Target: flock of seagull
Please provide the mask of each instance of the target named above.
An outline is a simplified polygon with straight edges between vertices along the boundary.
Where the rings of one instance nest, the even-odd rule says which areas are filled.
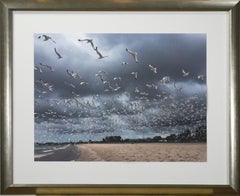
[[[114,129],[117,123],[121,124],[121,119],[117,118],[114,120],[119,122],[104,123],[101,119],[110,118],[113,114],[121,116],[130,123],[134,122],[135,129],[139,129],[147,126],[158,129],[162,125],[171,126],[175,126],[179,124],[185,124],[199,121],[199,124],[206,116],[206,107],[205,96],[203,99],[197,95],[192,95],[188,98],[180,99],[184,89],[168,76],[164,76],[159,79],[159,83],[166,89],[172,87],[180,98],[178,100],[172,95],[163,90],[159,94],[159,84],[150,83],[144,85],[150,91],[144,91],[138,86],[135,87],[133,92],[123,91],[124,89],[121,85],[122,77],[118,76],[111,77],[107,71],[102,70],[98,71],[95,75],[101,82],[105,93],[113,93],[114,96],[108,99],[98,94],[94,94],[89,98],[77,93],[78,85],[72,82],[78,80],[80,86],[88,87],[89,81],[83,81],[81,74],[74,71],[67,67],[65,75],[70,79],[63,84],[71,90],[72,97],[61,99],[59,98],[49,99],[49,108],[43,113],[38,113],[35,109],[35,119],[47,119],[48,122],[59,122],[59,118],[63,122],[72,126],[73,121],[71,117],[75,117],[79,118],[84,117],[88,118],[88,123],[84,124],[84,129],[91,131],[100,129],[105,131]],[[37,88],[35,86],[35,106],[41,106],[41,99],[50,93],[54,93],[54,86],[47,81],[42,81],[41,76],[45,71],[54,72],[54,67],[47,64],[40,63],[34,66],[35,72],[39,72],[38,76],[35,80]],[[88,43],[99,58],[101,59],[109,57],[104,55],[94,43],[92,39],[79,39],[75,41]],[[138,53],[130,50],[126,47],[126,51],[135,63],[139,63]],[[56,41],[51,37],[47,35],[41,35],[37,38],[44,42],[51,42],[56,45]],[[152,74],[158,74],[158,68],[150,64],[147,67]],[[65,56],[58,52],[57,48],[53,47],[57,59],[61,60]],[[127,97],[129,102],[125,105],[118,104],[122,96]],[[136,80],[140,79],[138,71],[133,71],[129,74]],[[189,77],[190,72],[182,69],[181,77],[185,78]],[[203,75],[197,75],[196,79],[200,81],[205,81],[206,77]],[[59,107],[63,108],[63,113],[59,114],[54,107]],[[120,65],[127,66],[131,63],[124,60]],[[152,97],[152,92],[155,92],[155,98]],[[57,132],[61,130],[53,130]],[[132,98],[134,93],[134,100]]]

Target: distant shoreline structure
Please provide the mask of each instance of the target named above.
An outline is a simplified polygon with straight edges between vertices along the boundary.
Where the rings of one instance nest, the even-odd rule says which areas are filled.
[[[106,144],[107,143],[206,143],[207,139],[207,137],[206,126],[200,126],[202,127],[198,127],[194,133],[194,134],[188,129],[178,134],[171,134],[165,137],[157,136],[144,138],[128,139],[122,139],[121,136],[108,136],[104,138],[100,141],[88,140],[90,141],[83,141],[71,142],[73,141],[67,142],[47,142],[43,143],[37,142],[36,141],[35,146],[48,145],[60,145],[71,144],[75,144],[102,143]]]

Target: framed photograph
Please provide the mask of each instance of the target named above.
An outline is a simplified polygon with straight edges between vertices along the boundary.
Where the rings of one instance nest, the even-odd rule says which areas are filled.
[[[13,0],[0,0],[1,83],[1,194],[74,195],[163,195],[167,194],[192,195],[236,194],[240,193],[239,182],[239,108],[239,1],[218,0],[214,1],[163,1],[159,0],[141,1],[95,1],[73,0],[63,1],[25,0],[21,2]]]

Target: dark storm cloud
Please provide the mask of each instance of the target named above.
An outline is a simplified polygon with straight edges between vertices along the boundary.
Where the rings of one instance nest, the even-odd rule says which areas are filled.
[[[71,42],[67,40],[67,36],[63,37],[54,34],[50,36],[58,43],[44,42],[35,38],[35,65],[39,65],[40,62],[50,65],[56,70],[53,74],[44,68],[45,74],[36,73],[36,77],[50,82],[60,94],[60,96],[69,96],[69,92],[74,89],[78,94],[87,95],[97,93],[104,93],[102,84],[99,78],[95,76],[96,72],[103,70],[107,72],[110,80],[118,76],[122,78],[121,85],[123,91],[130,85],[135,86],[139,84],[143,87],[142,84],[155,83],[165,76],[170,76],[173,81],[182,81],[186,80],[182,75],[182,68],[191,74],[187,78],[196,82],[200,82],[197,78],[198,75],[206,75],[206,38],[204,34],[147,34],[149,35],[141,34],[96,34],[87,36],[93,39],[98,44],[98,47],[104,51],[105,55],[110,55],[106,58],[99,61],[97,54],[91,48],[90,44],[83,42],[78,42],[77,38]],[[70,78],[66,73],[66,68],[79,73],[83,78],[76,80]],[[136,64],[131,57],[125,50],[126,48],[138,52],[138,57],[140,62]],[[77,89],[64,88],[66,80],[78,87]],[[58,60],[52,48],[56,47],[64,58]],[[150,71],[148,65],[151,64],[159,70],[156,75]],[[83,80],[89,83],[86,89],[78,84]],[[134,71],[140,73],[137,81],[130,73]],[[126,60],[130,65],[125,67],[120,63]]]

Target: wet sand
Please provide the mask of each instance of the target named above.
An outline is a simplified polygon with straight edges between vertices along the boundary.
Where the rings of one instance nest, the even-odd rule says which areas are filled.
[[[206,143],[148,143],[140,144],[80,144],[76,145],[80,152],[79,156],[77,161],[119,161],[126,162],[130,161],[147,162],[207,162],[207,150]]]

